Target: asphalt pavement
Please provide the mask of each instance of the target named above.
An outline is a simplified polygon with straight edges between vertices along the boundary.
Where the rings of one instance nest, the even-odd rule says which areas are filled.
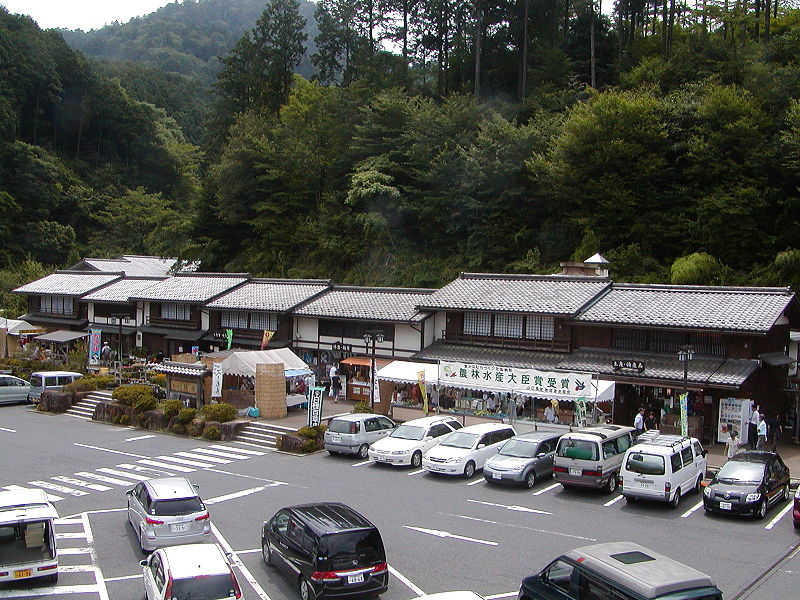
[[[773,508],[763,521],[705,515],[698,495],[687,495],[675,511],[659,504],[627,504],[621,496],[564,490],[550,479],[539,482],[533,490],[490,486],[479,473],[470,480],[429,475],[421,471],[380,466],[354,457],[336,457],[321,453],[299,457],[234,443],[211,442],[92,422],[65,415],[42,415],[23,406],[0,406],[0,446],[3,456],[0,489],[16,486],[41,488],[50,493],[62,518],[56,527],[63,568],[57,587],[43,587],[33,584],[0,586],[0,598],[41,598],[57,594],[66,600],[142,598],[141,553],[125,512],[125,492],[141,478],[165,475],[187,475],[199,488],[210,509],[216,541],[233,554],[246,599],[299,600],[298,592],[283,574],[265,565],[259,551],[261,524],[279,508],[296,503],[325,500],[345,502],[369,517],[382,531],[392,575],[384,600],[408,600],[422,594],[462,589],[474,590],[489,600],[515,597],[521,579],[571,548],[600,541],[633,540],[712,575],[728,599],[795,598],[800,587],[800,559],[795,551],[800,538],[792,526],[790,502]]]

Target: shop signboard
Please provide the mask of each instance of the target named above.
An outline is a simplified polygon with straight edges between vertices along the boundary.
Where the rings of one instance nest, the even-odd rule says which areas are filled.
[[[680,394],[680,418],[681,436],[688,436],[688,393]]]
[[[214,398],[218,398],[222,397],[223,375],[221,362],[215,362],[212,366],[212,377],[211,396]]]
[[[101,348],[101,341],[102,331],[99,329],[92,329],[90,333],[90,353],[89,360],[90,364],[97,364],[100,362]]]
[[[315,386],[311,388],[309,396],[308,421],[308,427],[314,427],[321,425],[323,400],[324,398],[324,387]]]
[[[717,441],[724,443],[729,439],[731,430],[737,431],[741,442],[748,443],[748,426],[750,414],[751,401],[749,399],[733,398],[720,398],[718,429],[717,434]]]
[[[441,385],[455,387],[517,393],[568,400],[575,400],[582,397],[586,398],[588,391],[592,389],[592,375],[588,373],[552,371],[478,364],[454,361],[439,361],[439,381]]]
[[[577,427],[587,427],[587,421],[586,399],[582,397],[575,400],[575,419]]]

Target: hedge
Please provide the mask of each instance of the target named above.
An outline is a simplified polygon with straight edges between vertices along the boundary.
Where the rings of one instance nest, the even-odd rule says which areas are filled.
[[[134,406],[137,401],[146,398],[152,398],[156,403],[153,408],[157,405],[157,400],[154,395],[150,386],[146,385],[125,385],[115,389],[112,395],[113,399],[120,404],[127,406]]]
[[[192,408],[181,408],[178,413],[178,418],[184,426],[189,423],[195,419],[197,413],[196,409]]]
[[[114,376],[88,376],[77,380],[67,385],[63,386],[64,391],[68,391],[74,393],[79,392],[99,390],[103,390],[107,389],[113,385],[115,380]]]
[[[236,418],[237,414],[236,408],[229,403],[206,404],[202,409],[202,413],[209,421],[227,422]]]
[[[183,402],[178,399],[169,399],[162,404],[165,417],[170,418],[174,416],[177,416],[184,407]],[[194,413],[191,417],[194,418]]]

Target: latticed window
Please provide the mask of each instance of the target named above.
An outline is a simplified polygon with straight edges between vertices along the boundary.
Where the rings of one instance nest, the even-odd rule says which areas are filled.
[[[227,328],[248,329],[248,312],[234,311],[226,312],[228,311],[221,313],[221,326]]]
[[[40,300],[40,312],[55,314],[73,314],[73,297],[57,296],[43,296]]]
[[[528,315],[526,319],[526,325],[525,336],[527,339],[550,340],[554,338],[554,317],[538,316],[532,316]]]
[[[250,313],[250,329],[274,331],[277,329],[278,321],[277,315],[273,313],[268,313],[258,312],[256,313]]]
[[[463,332],[468,335],[487,336],[491,336],[491,313],[466,312],[464,316]]]
[[[523,330],[523,319],[522,315],[512,314],[496,314],[494,322],[494,333],[495,337],[510,338],[522,338]]]
[[[162,303],[161,317],[165,319],[186,321],[190,320],[190,307],[188,304],[178,303]]]

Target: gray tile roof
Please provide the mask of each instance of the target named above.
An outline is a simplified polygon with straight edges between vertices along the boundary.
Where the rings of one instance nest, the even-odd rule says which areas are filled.
[[[116,273],[75,272],[57,271],[57,272],[34,281],[13,290],[14,293],[39,295],[81,296],[98,288],[121,278],[120,274]]]
[[[795,296],[788,288],[746,288],[652,285],[614,284],[608,292],[575,318],[579,322],[612,323],[617,324],[762,332],[770,330]]]
[[[418,322],[428,317],[428,313],[418,311],[416,307],[428,297],[433,290],[405,288],[366,288],[341,286],[335,287],[293,312],[297,315],[325,318],[356,319],[375,321],[404,322]]]
[[[278,312],[285,312],[306,301],[330,286],[330,281],[323,280],[253,279],[241,286],[217,298],[205,305],[209,308],[235,310],[258,310]]]
[[[530,313],[552,315],[572,315],[610,284],[609,279],[594,277],[572,277],[553,275],[515,275],[462,273],[459,278],[449,283],[420,302],[420,308],[431,310],[444,309],[458,310]]]
[[[479,364],[492,365],[498,365],[522,368],[555,369],[567,354],[550,353],[521,350],[452,344],[438,341],[415,354],[411,357],[415,360],[435,361],[440,360],[462,361]]]
[[[88,266],[97,270],[110,272],[119,271],[124,272],[126,276],[148,276],[161,277],[169,275],[178,259],[172,258],[164,258],[152,256],[122,255],[122,257],[113,259],[106,259],[84,258],[81,262]],[[191,265],[181,270],[194,270],[197,265]]]
[[[128,303],[131,296],[137,295],[147,288],[161,281],[161,278],[125,278],[86,295],[81,298],[81,301],[115,303]]]
[[[195,303],[205,302],[217,296],[246,281],[249,277],[244,274],[208,274],[180,273],[153,285],[131,296],[131,299],[157,301],[191,302]]]

